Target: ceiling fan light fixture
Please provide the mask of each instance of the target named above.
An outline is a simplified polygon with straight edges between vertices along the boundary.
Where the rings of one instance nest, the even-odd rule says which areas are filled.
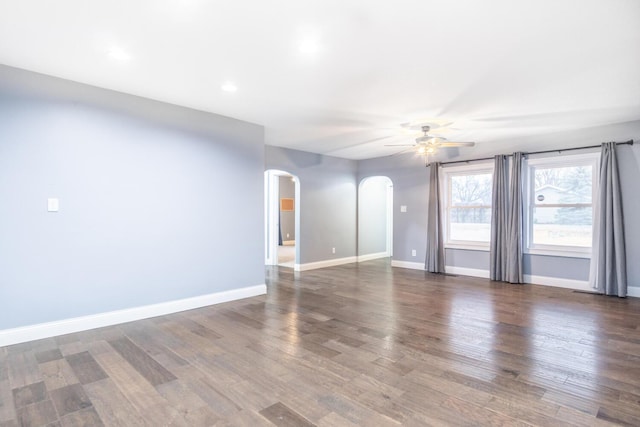
[[[434,136],[426,135],[424,136],[423,136],[416,138],[416,142],[420,144],[421,143],[430,143],[430,141],[433,141],[439,139],[445,139],[443,138]]]
[[[429,135],[429,132],[432,126],[424,125],[420,127],[423,133],[424,134],[414,139],[415,143],[411,145],[407,144],[393,144],[396,146],[412,146],[415,153],[426,158],[430,155],[432,155],[439,151],[440,148],[463,147],[472,147],[476,144],[473,142],[456,142],[450,141],[445,137],[438,135]],[[411,128],[407,123],[400,125],[404,128]],[[408,151],[409,150],[404,150],[401,152]]]
[[[422,126],[422,132],[425,134],[415,139],[416,143],[421,144],[425,144],[423,143],[429,144],[435,141],[437,141],[437,139],[445,139],[445,138],[434,136],[428,135],[428,133],[431,128],[430,126],[424,125],[426,126]]]

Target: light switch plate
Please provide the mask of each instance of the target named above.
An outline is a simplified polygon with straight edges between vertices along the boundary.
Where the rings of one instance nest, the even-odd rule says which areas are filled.
[[[58,212],[59,210],[59,199],[57,198],[48,198],[47,201],[47,208],[48,212]]]
[[[407,206],[405,205],[401,205],[400,208],[400,212],[404,212],[403,213],[407,212]]]

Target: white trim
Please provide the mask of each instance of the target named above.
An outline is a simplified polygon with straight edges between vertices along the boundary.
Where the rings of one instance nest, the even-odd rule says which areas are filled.
[[[295,209],[295,231],[294,236],[296,240],[285,241],[295,245],[300,233],[300,182],[298,177],[288,172],[274,169],[269,169],[264,172],[265,178],[264,197],[265,195],[265,265],[278,265],[278,234],[280,217],[279,214],[279,205],[280,201],[279,194],[279,177],[284,176],[291,177],[295,185],[294,211]]]
[[[583,281],[579,280],[558,278],[545,276],[529,275],[524,274],[523,277],[525,283],[564,288],[586,291],[594,291],[589,285],[589,281]]]
[[[424,263],[414,262],[395,260],[391,260],[391,266],[394,267],[411,269],[418,270],[425,270],[425,265]]]
[[[481,244],[477,245],[469,244],[453,243],[449,243],[443,247],[446,249],[453,250],[464,250],[475,251],[490,252],[490,248],[489,244]]]
[[[357,256],[357,262],[361,262],[373,260],[383,258],[385,258],[389,256],[387,252],[386,251],[384,252],[374,253],[363,255],[361,255]]]
[[[394,213],[393,204],[393,183],[391,179],[387,177],[388,181],[386,195],[387,210],[386,233],[386,247],[387,257],[393,257],[393,211]]]
[[[283,173],[282,171],[272,170],[267,170],[265,173],[265,265],[277,265],[278,261],[278,240],[279,218],[279,178]]]
[[[445,266],[445,272],[449,274],[468,276],[474,277],[485,278],[487,279],[491,276],[488,270],[468,268],[451,266]]]
[[[265,284],[253,286],[225,291],[194,297],[155,304],[108,312],[21,327],[9,329],[0,330],[0,347],[30,341],[124,323],[178,312],[231,301],[267,294],[267,289]]]
[[[294,271],[304,271],[329,267],[341,265],[346,264],[354,263],[358,261],[358,256],[353,256],[351,257],[347,257],[320,261],[302,264],[294,264]]]
[[[566,250],[560,249],[548,249],[550,245],[539,245],[534,248],[525,248],[523,252],[525,254],[543,256],[565,257],[572,258],[591,259],[591,248],[584,248],[583,251],[567,249]],[[560,248],[569,248],[567,245]]]
[[[563,245],[535,244],[532,240],[534,223],[533,218],[533,212],[536,206],[535,196],[535,180],[534,176],[536,168],[551,168],[588,166],[592,167],[592,215],[595,219],[595,212],[597,196],[597,184],[599,180],[599,169],[598,164],[601,152],[593,152],[578,154],[572,153],[563,155],[528,158],[524,159],[523,170],[524,174],[523,178],[525,189],[523,193],[523,200],[524,204],[523,215],[524,232],[523,237],[524,248],[523,252],[527,254],[578,258],[591,258],[591,247],[578,247]],[[572,204],[560,204],[570,207]]]
[[[489,251],[489,241],[476,241],[450,240],[451,228],[449,213],[456,206],[452,206],[450,199],[452,191],[451,186],[451,179],[455,176],[482,175],[490,174],[492,179],[495,171],[494,163],[490,160],[469,164],[454,166],[445,166],[440,169],[440,181],[442,201],[441,208],[441,215],[443,219],[443,241],[445,248]],[[472,208],[484,208],[491,209],[491,205],[485,206],[477,205]],[[468,206],[462,206],[463,208]]]
[[[640,298],[640,287],[628,287],[627,290],[627,296]]]

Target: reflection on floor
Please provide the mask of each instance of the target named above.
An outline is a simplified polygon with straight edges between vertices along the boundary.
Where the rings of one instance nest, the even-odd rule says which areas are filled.
[[[264,268],[268,294],[172,314],[0,348],[0,426],[214,426],[473,426],[640,426],[640,298],[604,297],[545,286],[516,285],[479,278],[433,274],[424,271],[391,267],[388,258],[300,272],[277,266]]]
[[[291,245],[285,245],[281,246],[278,246],[278,265],[283,267],[294,268],[295,258],[295,246]]]

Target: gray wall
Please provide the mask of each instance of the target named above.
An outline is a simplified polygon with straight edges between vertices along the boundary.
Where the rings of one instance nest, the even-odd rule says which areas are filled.
[[[295,210],[293,211],[280,211],[280,224],[283,241],[291,240],[295,240]],[[279,199],[286,198],[294,199],[294,207],[295,205],[295,183],[293,182],[291,177],[285,176],[279,176]]]
[[[278,147],[265,146],[265,170],[273,169],[285,171],[298,177],[300,200],[298,245],[296,249],[296,261],[301,264],[346,257],[356,256],[356,180],[357,162],[349,160]],[[336,248],[336,253],[332,254],[332,248]]]
[[[358,199],[358,255],[374,254],[386,251],[387,229],[387,189],[390,184],[389,180],[385,177],[372,177],[365,180],[359,184]]]
[[[640,286],[640,264],[634,261],[640,258],[640,222],[636,220],[640,215],[640,199],[637,186],[640,181],[640,121],[631,122],[547,135],[535,138],[523,138],[512,144],[513,150],[505,151],[503,144],[501,151],[492,152],[485,148],[475,155],[459,150],[464,156],[442,157],[436,160],[444,161],[480,157],[517,150],[532,151],[549,148],[553,144],[557,149],[573,146],[596,145],[608,140],[623,141],[633,138],[637,143],[632,146],[619,146],[618,156],[624,206],[629,286]],[[428,179],[427,169],[422,160],[411,155],[363,160],[358,162],[358,180],[369,176],[384,175],[392,179],[394,187],[394,260],[424,263],[425,258]],[[587,280],[589,272],[589,259],[532,255],[524,255],[524,270],[525,274],[577,280]],[[480,251],[447,249],[446,254],[446,264],[450,266],[489,270],[488,252]],[[407,205],[407,213],[400,213],[399,205]],[[417,249],[417,256],[411,256],[411,249]]]
[[[11,328],[196,296],[264,283],[263,248],[263,200],[264,134],[262,126],[6,67],[0,67],[0,329]],[[47,197],[59,197],[60,212],[46,212]]]

